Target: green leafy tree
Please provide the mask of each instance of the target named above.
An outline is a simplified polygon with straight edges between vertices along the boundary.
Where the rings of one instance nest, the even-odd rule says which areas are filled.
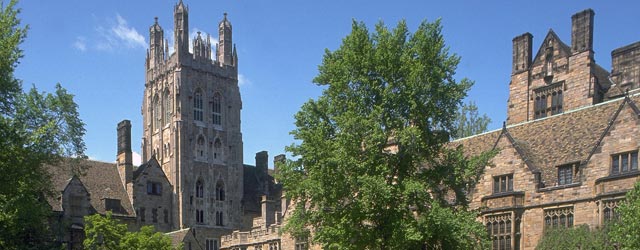
[[[295,116],[297,128],[291,132],[300,143],[287,148],[297,159],[288,161],[279,167],[279,177],[296,207],[285,226],[285,230],[297,237],[312,236],[312,241],[328,249],[420,249],[426,245],[429,249],[478,249],[486,247],[488,237],[483,226],[475,220],[477,214],[467,211],[466,191],[473,186],[489,156],[468,159],[463,156],[462,149],[445,147],[454,124],[455,112],[472,83],[465,79],[457,81],[453,78],[460,57],[449,53],[443,38],[439,20],[432,23],[423,22],[412,35],[403,20],[391,31],[382,23],[376,24],[375,31],[371,34],[363,23],[353,22],[352,31],[335,51],[326,51],[315,83],[326,88],[317,100],[309,100]]]
[[[105,249],[119,249],[121,239],[124,238],[127,233],[127,226],[113,219],[111,213],[107,212],[106,217],[99,214],[89,215],[91,216],[85,216],[85,229],[84,227],[85,237],[83,244],[86,249],[100,250]]]
[[[171,239],[167,236],[159,232],[156,232],[153,226],[143,226],[139,232],[128,232],[125,224],[120,223],[112,217],[111,213],[109,212],[104,216],[97,214],[85,217],[85,233],[86,237],[83,244],[86,249],[99,250],[109,250],[113,249],[130,250],[166,250],[181,249],[180,246],[173,248]]]
[[[470,101],[470,103],[462,104],[456,112],[456,116],[454,122],[454,129],[452,135],[454,139],[462,138],[478,134],[487,131],[487,127],[491,120],[486,114],[480,116],[478,112],[478,108],[474,102]]]
[[[576,227],[566,228],[563,227],[545,230],[545,233],[536,246],[536,250],[574,249],[591,250],[606,250],[610,249],[612,250],[616,249],[613,243],[609,239],[608,235],[607,235],[609,227],[595,228],[591,229],[586,225],[581,225]]]
[[[611,227],[611,231],[609,233],[611,240],[620,244],[620,249],[640,249],[640,221],[637,219],[640,218],[640,182],[636,182],[634,188],[626,194],[626,199],[622,205],[616,210],[619,214],[619,221],[615,222]]]
[[[82,138],[85,131],[77,111],[77,106],[73,101],[73,96],[69,94],[58,83],[55,93],[51,94],[38,92],[35,88],[26,93],[22,92],[21,81],[14,77],[14,70],[23,54],[18,45],[25,39],[27,27],[20,27],[20,21],[17,17],[19,10],[15,9],[16,1],[11,1],[5,5],[3,0],[0,4],[0,64],[0,139],[0,202],[0,249],[42,249],[54,247],[47,220],[52,210],[46,201],[46,197],[51,194],[51,182],[45,164],[54,165],[66,157],[83,157],[85,148]]]

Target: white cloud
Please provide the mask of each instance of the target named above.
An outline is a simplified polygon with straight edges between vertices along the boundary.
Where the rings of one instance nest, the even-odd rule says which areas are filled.
[[[86,42],[86,38],[82,36],[78,36],[73,44],[73,47],[83,52],[87,50]]]
[[[132,151],[132,162],[134,166],[140,166],[142,163],[142,156],[138,153],[134,151],[133,153]]]
[[[118,14],[116,14],[117,24],[115,27],[111,27],[112,34],[113,33],[130,48],[137,47],[146,48],[146,44],[144,36],[137,32],[136,29],[128,26],[127,21]]]
[[[243,86],[250,86],[252,84],[251,80],[247,78],[247,77],[242,74],[238,74],[238,85],[242,87]]]
[[[115,22],[111,21],[111,23],[108,27],[100,26],[96,27],[96,31],[98,34],[95,44],[95,48],[98,50],[104,50],[109,51],[124,48],[126,49],[147,48],[147,43],[143,35],[142,35],[134,28],[129,26],[125,18],[116,13]]]

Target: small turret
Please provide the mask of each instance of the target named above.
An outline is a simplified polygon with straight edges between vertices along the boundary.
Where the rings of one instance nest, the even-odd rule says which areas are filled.
[[[231,23],[227,20],[227,13],[224,13],[223,20],[219,24],[219,43],[217,47],[217,56],[218,60],[221,65],[227,65],[236,66],[234,59],[234,54],[232,38],[232,27]]]

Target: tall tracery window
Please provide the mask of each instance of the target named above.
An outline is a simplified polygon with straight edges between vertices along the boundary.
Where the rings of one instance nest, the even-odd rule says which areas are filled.
[[[512,230],[512,218],[511,214],[503,214],[499,215],[494,215],[486,217],[486,226],[488,234],[491,236],[492,245],[492,249],[501,250],[508,249],[512,249],[512,241],[513,237]]]
[[[156,129],[157,129],[161,127],[160,123],[162,118],[162,115],[160,101],[158,96],[156,96],[153,101],[153,118],[152,116],[153,128]]]
[[[213,98],[212,107],[212,114],[213,124],[216,125],[220,125],[222,124],[221,120],[222,118],[221,105],[221,97],[219,93],[215,93]]]
[[[550,109],[551,115],[559,114],[563,112],[563,97],[562,90],[552,91],[551,102],[551,111]]]
[[[223,220],[223,213],[221,210],[220,212],[216,212],[216,217],[215,224],[218,226],[222,226],[224,225]]]
[[[199,198],[203,198],[204,196],[204,187],[202,180],[198,180],[196,184],[196,197]]]
[[[224,201],[225,200],[225,196],[224,183],[222,181],[218,181],[218,183],[216,185],[216,200]]]
[[[549,228],[564,227],[568,228],[573,226],[574,218],[574,212],[573,207],[566,207],[562,208],[545,210],[544,212],[545,228]]]
[[[613,200],[603,201],[602,203],[603,207],[602,212],[603,217],[602,217],[605,223],[613,220],[617,220],[620,216],[618,208],[621,203],[622,200],[618,199],[619,200]]]
[[[222,146],[221,142],[219,138],[216,138],[214,145],[213,158],[218,160],[222,158]]]
[[[536,96],[535,103],[534,118],[536,119],[546,117],[547,101],[547,99],[546,95],[539,95],[541,96]]]
[[[163,100],[164,102],[164,114],[164,125],[169,124],[171,116],[172,110],[172,105],[171,98],[168,91],[165,91]]]
[[[196,159],[201,160],[201,161],[206,160],[205,141],[204,137],[203,136],[199,136],[196,142]]]
[[[194,119],[196,121],[203,121],[203,101],[202,92],[199,90],[197,90],[194,95],[194,101],[193,105]]]
[[[539,88],[534,91],[535,100],[534,98],[534,119],[542,118],[553,115],[559,114],[563,112],[563,86],[564,82],[563,81]]]

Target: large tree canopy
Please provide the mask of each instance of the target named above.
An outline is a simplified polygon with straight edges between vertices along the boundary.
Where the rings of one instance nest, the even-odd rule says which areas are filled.
[[[51,233],[47,222],[51,209],[44,198],[52,192],[49,176],[43,164],[55,164],[65,157],[83,157],[85,148],[82,138],[85,131],[72,96],[58,84],[55,93],[51,94],[39,92],[34,88],[26,93],[22,92],[21,81],[15,78],[13,73],[22,55],[19,45],[25,38],[27,27],[21,27],[18,17],[19,11],[15,9],[16,1],[10,1],[6,6],[2,0],[0,8],[0,136],[0,184],[0,249],[45,249],[52,242]]]
[[[460,57],[449,53],[441,32],[440,20],[431,23],[423,22],[412,35],[403,20],[391,31],[381,21],[371,34],[363,23],[353,21],[352,30],[336,51],[326,51],[315,83],[326,88],[318,99],[308,101],[295,116],[297,128],[292,133],[300,143],[287,148],[296,158],[279,167],[280,177],[289,196],[297,205],[285,226],[286,230],[299,237],[312,232],[312,240],[330,249],[418,249],[427,244],[428,248],[459,249],[481,248],[485,243],[486,233],[481,224],[475,221],[475,214],[466,211],[466,192],[474,183],[488,156],[469,160],[464,157],[460,148],[446,148],[456,112],[472,83],[465,79],[456,82],[454,75]]]

